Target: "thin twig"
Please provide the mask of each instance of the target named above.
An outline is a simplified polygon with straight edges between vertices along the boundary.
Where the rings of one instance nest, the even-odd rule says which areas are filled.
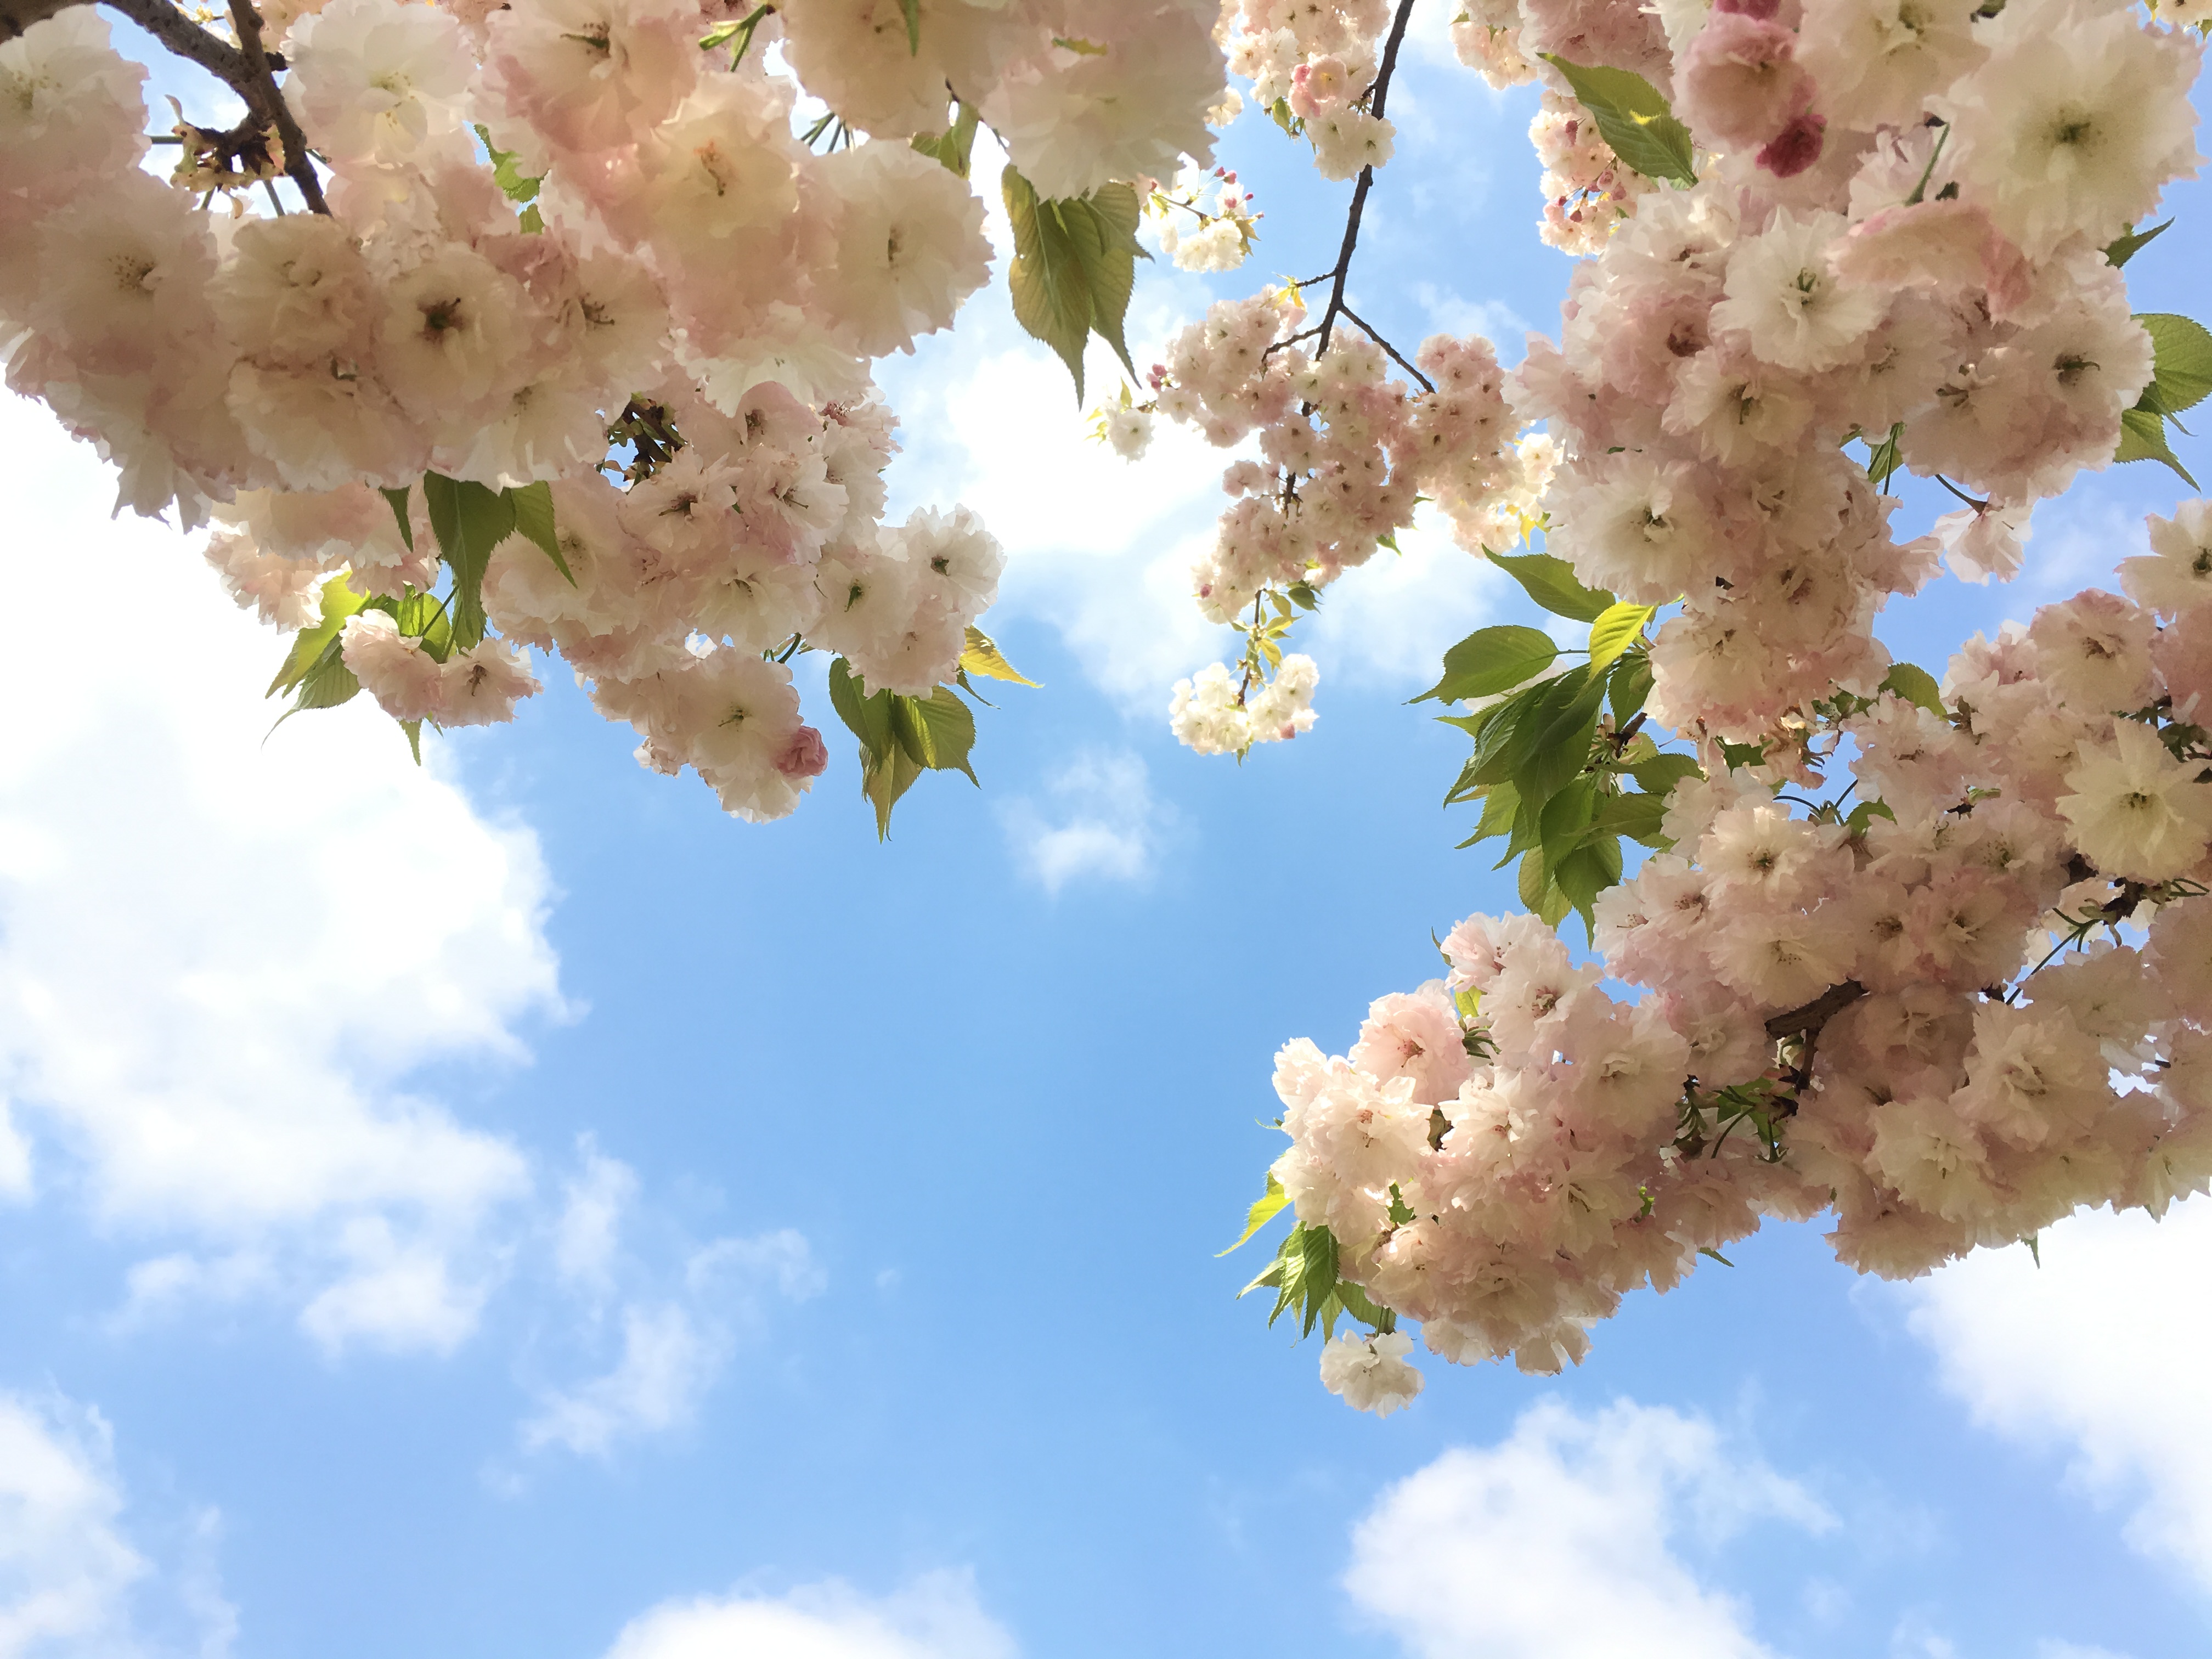
[[[1372,325],[1346,307],[1340,307],[1340,314],[1364,331],[1389,356],[1417,380],[1425,392],[1433,392],[1436,389],[1433,381],[1400,353],[1397,349]]]
[[[1334,322],[1344,311],[1345,289],[1361,225],[1365,200],[1374,180],[1371,163],[1361,169],[1349,210],[1344,239],[1334,271],[1330,296],[1320,325],[1318,357],[1326,353]],[[1400,0],[1376,78],[1370,89],[1369,108],[1378,119],[1383,115],[1388,90],[1415,0]]]
[[[242,57],[251,78],[237,88],[276,131],[284,149],[287,171],[311,211],[327,216],[330,212],[314,170],[307,140],[275,81],[271,63],[262,42],[262,20],[250,0],[229,0],[229,9]]]

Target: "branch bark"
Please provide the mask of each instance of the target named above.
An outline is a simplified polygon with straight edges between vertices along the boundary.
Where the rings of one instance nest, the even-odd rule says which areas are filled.
[[[1373,182],[1373,167],[1363,167],[1357,181],[1338,261],[1334,268],[1331,291],[1318,331],[1316,358],[1326,353],[1335,319],[1345,312],[1345,289],[1361,225],[1365,201]],[[1378,118],[1383,116],[1387,95],[1415,0],[1400,0],[1370,98],[1370,111]]]
[[[1819,997],[1798,1007],[1773,1016],[1765,1024],[1765,1035],[1777,1041],[1793,1035],[1802,1035],[1809,1042],[1816,1037],[1827,1021],[1847,1006],[1868,994],[1863,987],[1855,981],[1847,981],[1827,990]]]
[[[275,82],[272,61],[263,46],[261,18],[250,0],[229,0],[229,8],[248,78],[246,84],[236,83],[242,96],[275,129],[283,147],[287,172],[312,211],[327,216],[330,211],[315,173],[307,140]]]

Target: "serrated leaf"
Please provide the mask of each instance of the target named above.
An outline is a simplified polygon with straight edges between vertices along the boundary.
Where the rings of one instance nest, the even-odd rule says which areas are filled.
[[[514,508],[514,532],[522,535],[543,550],[573,588],[577,583],[560,549],[554,507],[548,483],[541,481],[519,487],[510,487],[506,492]]]
[[[1518,793],[1511,783],[1508,782],[1492,787],[1484,799],[1483,813],[1474,832],[1460,847],[1472,847],[1485,840],[1511,833],[1520,806]]]
[[[1564,676],[1555,684],[1570,689],[1540,701],[1530,719],[1523,722],[1524,745],[1517,750],[1511,776],[1524,801],[1547,800],[1583,771],[1588,763],[1601,696],[1601,685],[1593,680],[1576,687],[1570,684],[1572,676]]]
[[[482,597],[483,581],[492,550],[516,528],[516,506],[505,491],[495,492],[477,483],[454,480],[433,472],[423,475],[422,485],[428,511],[443,560],[453,576],[451,618],[456,650],[467,650],[484,638],[487,623]]]
[[[423,722],[418,720],[399,721],[401,727],[408,740],[412,758],[419,769],[422,765],[421,732]]]
[[[1444,654],[1442,676],[1436,684],[1410,702],[1434,699],[1452,702],[1499,694],[1523,683],[1550,666],[1558,655],[1558,645],[1540,630],[1520,625],[1503,625],[1481,629],[1450,647]]]
[[[1909,662],[1899,662],[1893,665],[1879,688],[1921,707],[1942,720],[1948,720],[1948,713],[1942,702],[1938,682],[1926,671]]]
[[[2145,231],[2127,233],[2106,246],[2104,252],[2108,262],[2115,267],[2124,266],[2132,256],[2172,226],[2173,221],[2170,219]]]
[[[1702,775],[1702,769],[1693,757],[1678,754],[1662,754],[1630,766],[1626,769],[1643,790],[1651,796],[1663,798],[1683,778]]]
[[[317,626],[300,632],[264,695],[270,696],[296,688],[328,651],[334,648],[345,622],[370,602],[368,596],[351,589],[344,574],[329,576],[321,585],[321,616]]]
[[[1085,198],[1062,201],[1041,200],[1021,173],[1010,164],[1002,173],[1002,191],[1016,244],[1008,281],[1017,319],[1027,331],[1052,348],[1071,370],[1079,405],[1083,398],[1085,341],[1094,332],[1108,343],[1133,379],[1136,374],[1123,337],[1126,312],[1133,288],[1135,259],[1144,254],[1135,235],[1140,209],[1134,190],[1124,184],[1108,184]]]
[[[921,761],[929,769],[960,771],[980,787],[969,758],[976,735],[973,715],[957,693],[946,686],[938,685],[926,699],[906,697],[900,700],[919,723],[927,738],[927,757]]]
[[[1632,72],[1608,67],[1577,65],[1553,53],[1542,55],[1568,82],[1577,98],[1595,119],[1601,135],[1624,164],[1648,178],[1668,180],[1686,185],[1696,183],[1693,143],[1688,129],[1673,115],[1664,97],[1651,83]]]
[[[1548,870],[1559,871],[1580,843],[1584,831],[1589,828],[1595,809],[1597,791],[1594,779],[1577,778],[1559,790],[1545,805],[1541,816],[1539,834],[1544,864]]]
[[[2137,403],[2136,409],[2171,417],[2193,407],[2212,392],[2212,331],[2190,318],[2171,313],[2141,313],[2136,319],[2151,337],[2154,351],[2154,377]]]
[[[380,491],[392,508],[402,541],[410,554],[415,552],[410,509],[410,487],[382,488]]]
[[[2138,408],[2124,411],[2121,417],[2123,432],[2113,458],[2116,464],[2141,460],[2157,460],[2170,468],[2194,489],[2201,487],[2173,454],[2166,438],[2163,416]]]
[[[1589,665],[1593,674],[1605,669],[1640,638],[1644,628],[1656,613],[1656,606],[1620,601],[1609,607],[1593,623],[1589,643]]]
[[[1545,552],[1513,556],[1488,551],[1489,559],[1512,575],[1534,600],[1546,611],[1579,622],[1594,623],[1616,603],[1613,594],[1583,586],[1575,576],[1569,563]]]
[[[1650,793],[1626,793],[1612,797],[1602,805],[1593,820],[1593,829],[1634,840],[1649,847],[1661,847],[1666,841],[1661,831],[1665,809],[1663,798]]]
[[[1608,691],[1609,702],[1616,726],[1625,726],[1644,706],[1655,684],[1648,651],[1636,650],[1625,654],[1610,670]]]
[[[1262,1226],[1289,1203],[1288,1195],[1271,1170],[1268,1173],[1264,1194],[1249,1206],[1244,1229],[1229,1248],[1217,1254],[1218,1258],[1232,1253],[1250,1239]]]
[[[971,623],[966,627],[965,645],[960,658],[960,665],[966,672],[1037,689],[1039,684],[1014,668],[990,637]]]

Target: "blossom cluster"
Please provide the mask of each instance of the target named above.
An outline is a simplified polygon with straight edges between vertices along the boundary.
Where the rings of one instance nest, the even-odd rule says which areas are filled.
[[[1588,1351],[1588,1328],[1642,1285],[1663,1290],[1767,1217],[1800,1221],[1832,1207],[1837,1256],[1860,1271],[1909,1278],[1973,1249],[2030,1237],[2078,1207],[2109,1203],[2156,1213],[2212,1184],[2212,749],[2202,725],[2212,656],[2196,636],[2212,619],[2212,507],[2192,502],[2123,574],[2138,600],[2093,592],[1969,644],[1949,665],[1942,715],[1886,692],[1837,721],[1858,750],[1857,782],[1881,807],[1854,819],[1792,811],[1770,769],[1723,770],[1678,786],[1667,805],[1665,852],[1596,901],[1596,961],[1580,963],[1536,918],[1468,918],[1443,941],[1449,979],[1376,1001],[1349,1055],[1328,1059],[1303,1039],[1283,1049],[1275,1077],[1292,1144],[1273,1169],[1302,1223],[1334,1233],[1350,1278],[1378,1305],[1419,1320],[1430,1350],[1460,1363],[1512,1353],[1523,1370],[1552,1371]],[[1625,1004],[1600,988],[1608,977],[1649,993]]]
[[[1656,643],[1653,719],[1749,742],[1835,685],[1869,691],[1888,665],[1871,627],[1887,597],[1916,591],[1945,551],[1960,573],[1979,577],[2017,569],[2028,508],[2112,458],[2127,411],[2153,377],[2152,340],[2130,314],[2124,276],[2102,251],[2197,164],[2189,100],[2202,43],[2096,0],[2016,0],[1990,20],[1962,0],[1902,14],[1866,0],[1808,0],[1794,27],[1771,8],[1721,9],[1686,21],[1663,83],[1708,159],[1692,188],[1651,193],[1571,281],[1559,343],[1534,340],[1512,393],[1522,416],[1548,419],[1565,453],[1550,500],[1550,547],[1589,585],[1650,604],[1684,601]],[[1887,528],[1892,505],[1838,446],[1856,434],[1914,472],[1947,478],[1971,503],[1930,535],[1899,544]],[[1591,40],[1583,60],[1650,70],[1644,46]]]
[[[1369,103],[1381,66],[1382,38],[1393,18],[1390,0],[1226,0],[1223,21],[1233,26],[1229,60],[1232,71],[1252,83],[1254,102],[1311,143],[1316,168],[1324,179],[1352,179],[1364,167],[1386,164],[1394,151],[1395,128]]]
[[[149,173],[143,69],[118,55],[88,5],[58,11],[0,49],[0,355],[13,389],[37,397],[116,463],[124,506],[221,524],[208,552],[236,595],[279,628],[315,627],[331,576],[387,600],[433,591],[445,538],[421,511],[387,505],[428,475],[498,490],[550,483],[562,562],[520,533],[492,552],[481,581],[490,637],[451,634],[474,588],[428,606],[369,608],[343,623],[343,665],[396,717],[452,725],[503,719],[538,685],[515,647],[559,652],[608,716],[635,726],[647,765],[695,769],[740,816],[780,816],[824,763],[783,662],[801,646],[842,653],[870,688],[920,695],[956,674],[967,627],[994,597],[1000,550],[964,511],[881,524],[895,421],[871,384],[870,362],[945,326],[990,273],[982,206],[959,166],[908,142],[979,111],[1038,192],[1059,198],[1207,157],[1224,82],[1212,0],[1045,0],[932,5],[917,35],[900,0],[829,0],[770,11],[701,0],[554,0],[512,9],[477,0],[289,0],[267,12],[267,43],[286,66],[280,93],[315,158],[287,157],[273,130],[239,143],[253,164],[224,173],[208,161],[221,136],[181,128],[185,164],[171,181]],[[288,176],[327,211],[284,211]]]
[[[1572,100],[1547,88],[1529,130],[1530,141],[1544,170],[1540,186],[1545,203],[1539,233],[1545,243],[1575,256],[1599,252],[1619,223],[1634,214],[1637,198],[1654,188],[1651,181],[1622,164],[1585,110]]]

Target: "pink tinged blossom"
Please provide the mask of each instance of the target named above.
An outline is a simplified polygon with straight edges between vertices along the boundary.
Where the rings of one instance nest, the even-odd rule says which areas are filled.
[[[1679,62],[1675,75],[1676,109],[1701,137],[1721,149],[1754,149],[1773,140],[1810,105],[1813,81],[1795,61],[1796,33],[1775,21],[1738,13],[1716,12]]]
[[[1808,111],[1797,113],[1756,153],[1756,164],[1778,179],[1792,179],[1809,169],[1821,156],[1827,122],[1824,116]]]
[[[775,760],[776,769],[785,777],[792,779],[811,779],[820,775],[828,766],[828,750],[820,732],[811,726],[801,726]]]
[[[2122,597],[2091,589],[2062,603],[2039,609],[2027,634],[2039,674],[2062,699],[2085,715],[2097,716],[2142,708],[2150,701],[2154,688],[2151,650],[2155,625],[2150,615]]]
[[[2212,603],[2212,502],[2196,498],[2179,504],[2171,520],[2150,514],[2146,520],[2152,553],[2122,560],[2118,574],[2128,595],[2142,605],[2170,619]]]

